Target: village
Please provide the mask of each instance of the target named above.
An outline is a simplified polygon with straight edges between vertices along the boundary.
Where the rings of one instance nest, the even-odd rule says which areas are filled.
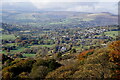
[[[75,50],[76,53],[79,53],[85,50],[93,49],[98,47],[98,48],[107,46],[107,43],[110,41],[114,41],[118,36],[118,29],[117,25],[114,25],[110,26],[106,26],[88,27],[81,28],[79,27],[75,28],[63,29],[54,30],[48,29],[26,29],[24,30],[16,27],[17,31],[13,31],[11,32],[8,30],[3,29],[3,35],[5,35],[5,34],[10,37],[12,37],[12,39],[3,39],[2,42],[2,53],[4,53],[12,57],[14,56],[15,58],[20,57],[22,58],[27,57],[33,57],[38,54],[42,55],[43,56],[48,54],[49,55],[55,54],[56,53],[60,53],[64,54],[67,52],[71,52],[69,51]],[[19,30],[17,30],[17,29],[21,29]]]

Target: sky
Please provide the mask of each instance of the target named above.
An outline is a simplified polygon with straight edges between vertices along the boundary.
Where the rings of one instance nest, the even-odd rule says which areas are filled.
[[[48,11],[46,10],[53,11],[71,11],[86,12],[109,12],[115,14],[119,13],[118,12],[118,4],[119,0],[9,0],[10,3],[13,4],[11,3],[15,4],[12,2],[28,2],[32,3],[35,7],[41,10],[43,10]],[[8,2],[8,0],[2,0],[2,2]]]
[[[7,1],[12,2],[29,2],[27,1],[36,2],[119,2],[119,0],[2,0],[0,1],[9,2]]]

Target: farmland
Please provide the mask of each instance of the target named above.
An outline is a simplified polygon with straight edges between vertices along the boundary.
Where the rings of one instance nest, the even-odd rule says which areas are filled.
[[[13,35],[15,34],[5,35],[7,34],[2,34],[2,37],[0,37],[1,39],[6,40],[15,40],[17,38]]]
[[[5,33],[2,35],[3,46],[2,47],[2,53],[7,54],[14,55],[19,54],[23,56],[23,58],[26,57],[32,57],[36,55],[46,55],[50,53],[50,54],[59,53],[65,54],[66,52],[70,52],[72,48],[73,49],[76,49],[77,53],[82,52],[82,51],[97,47],[101,47],[108,42],[110,41],[108,40],[115,40],[116,37],[117,39],[118,33],[120,31],[116,31],[117,27],[118,26],[113,27],[113,26],[96,27],[82,28],[76,28],[64,29],[60,29],[56,31],[52,30],[41,29],[39,33],[39,30],[35,28],[34,27],[34,31],[33,28],[27,29],[23,31],[22,27],[17,26],[16,29],[18,31],[11,32],[11,29],[10,32],[12,34],[6,34],[7,32],[3,32]],[[4,31],[6,27],[8,27],[8,31],[9,33],[9,25],[5,24],[5,25],[3,23],[3,26],[6,26],[4,29]],[[20,30],[19,32],[17,28],[21,29]]]
[[[118,33],[120,33],[120,31],[107,31],[109,32],[105,32],[105,36],[106,35],[116,38],[115,36],[119,36]]]

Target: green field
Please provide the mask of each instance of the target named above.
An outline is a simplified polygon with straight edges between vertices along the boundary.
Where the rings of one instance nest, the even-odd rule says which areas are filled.
[[[20,47],[20,48],[15,49],[17,50],[12,50],[9,52],[3,51],[0,53],[5,54],[9,54],[7,53],[12,54],[16,54],[16,53],[24,51],[26,48],[24,47]],[[28,46],[29,48],[32,47],[49,47],[49,48],[53,46],[54,45],[31,45],[33,46]],[[24,56],[29,57],[36,55],[34,54],[24,54]],[[14,44],[16,43],[12,43],[8,44],[5,45],[9,46],[16,45]]]
[[[2,34],[4,35],[0,36],[0,39],[7,40],[15,40],[16,38],[13,34],[9,35]]]
[[[0,54],[6,54],[6,51],[1,51]]]
[[[23,54],[23,56],[28,57],[33,57],[37,54]]]
[[[5,44],[5,46],[13,46],[17,44],[15,43],[9,43]]]
[[[32,47],[49,47],[49,48],[54,46],[52,45],[35,45],[31,46],[28,47]]]
[[[119,32],[120,34],[120,31],[109,31],[104,33],[106,34],[104,35],[110,36],[114,38],[115,38],[116,35],[117,37]]]
[[[107,31],[109,32],[105,32],[103,33],[107,36],[113,37],[111,38],[116,38],[116,35],[117,37],[119,32],[120,34],[120,31]],[[102,33],[99,35],[94,35],[97,37],[104,35]]]
[[[16,54],[16,53],[24,51],[24,49],[26,48],[22,47],[20,48],[19,48],[15,50],[11,50],[10,52],[3,51],[0,53],[6,54],[7,53],[12,54]]]
[[[74,46],[73,49],[79,50],[83,49],[79,46]]]
[[[0,32],[1,31],[5,29],[0,28]]]
[[[25,49],[25,47],[20,47],[22,48],[18,48],[17,50],[11,50],[11,53],[15,53],[24,51]]]

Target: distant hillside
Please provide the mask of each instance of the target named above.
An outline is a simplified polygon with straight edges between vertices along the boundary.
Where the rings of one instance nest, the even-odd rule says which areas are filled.
[[[67,12],[63,11],[62,13],[62,11],[58,12],[54,11],[44,12],[37,12],[39,11],[33,12],[27,12],[7,11],[3,11],[3,16],[2,14],[3,22],[8,23],[16,24],[29,25],[36,27],[51,28],[63,28],[80,27],[91,27],[95,26],[112,25],[117,24],[118,19],[116,15],[113,15],[109,13],[98,13],[94,14],[90,13],[74,12]]]

